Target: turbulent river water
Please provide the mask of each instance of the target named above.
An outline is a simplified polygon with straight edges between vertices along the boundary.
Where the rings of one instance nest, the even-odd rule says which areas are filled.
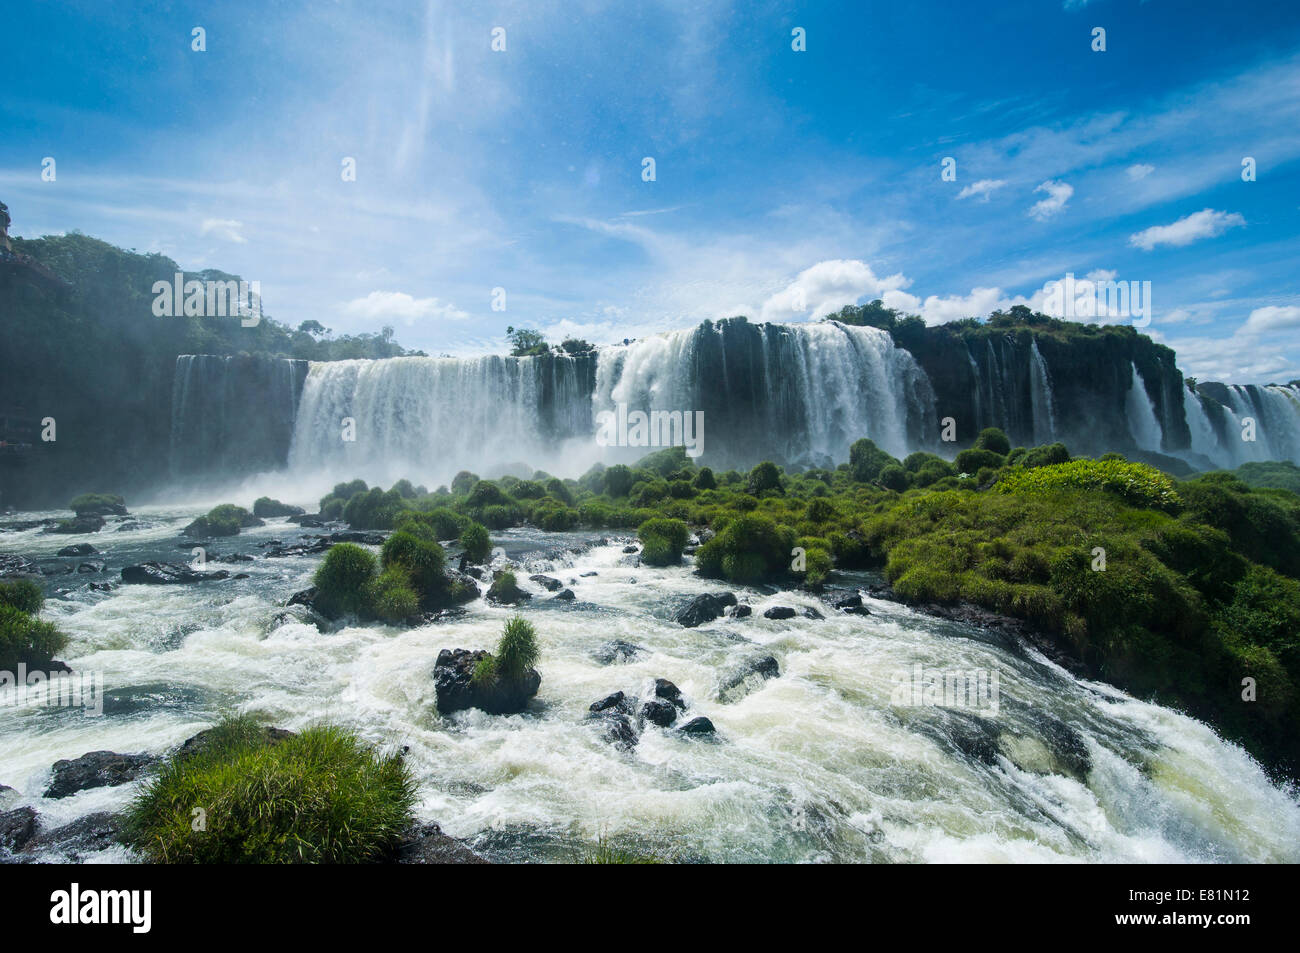
[[[503,718],[473,711],[442,718],[436,711],[432,669],[440,648],[491,648],[511,610],[477,601],[457,620],[411,629],[358,625],[325,633],[284,607],[289,595],[307,586],[320,557],[262,558],[268,540],[296,542],[305,531],[280,519],[209,546],[208,559],[240,553],[256,558],[219,567],[249,578],[173,586],[121,585],[109,592],[90,591],[89,581],[120,581],[120,567],[148,560],[186,562],[191,546],[178,531],[205,507],[136,509],[142,529],[71,537],[29,531],[0,533],[0,552],[22,553],[48,569],[102,561],[104,573],[48,575],[45,614],[72,637],[64,658],[77,670],[104,673],[104,714],[26,704],[0,691],[0,783],[14,788],[0,809],[31,805],[52,825],[126,804],[132,786],[96,788],[59,801],[42,798],[54,761],[96,750],[163,753],[230,711],[249,711],[290,730],[324,719],[348,725],[379,746],[404,747],[421,789],[418,813],[494,860],[564,860],[597,838],[682,861],[746,862],[1153,861],[1231,862],[1300,861],[1300,807],[1295,790],[1272,783],[1245,753],[1190,717],[1072,676],[1033,651],[980,628],[936,619],[867,595],[870,616],[839,614],[806,592],[735,589],[755,615],[683,629],[670,615],[691,596],[720,588],[683,567],[653,569],[622,553],[626,540],[515,529],[494,536],[535,598],[521,610],[537,627],[542,650],[540,692],[527,713]],[[718,729],[712,741],[646,725],[634,749],[611,746],[588,713],[590,703],[617,689],[645,698],[657,676],[675,681],[689,701],[688,715],[706,715]],[[997,673],[998,711],[898,703],[898,686],[919,664],[930,670]],[[719,694],[728,674],[762,654],[777,658],[781,674],[742,693]],[[628,663],[602,664],[593,656],[611,638],[633,643],[645,650]],[[576,602],[555,602],[526,575],[547,572],[574,590]],[[770,605],[819,608],[826,618],[765,619],[761,612]],[[55,557],[59,547],[88,541],[102,553],[78,559]],[[129,860],[119,847],[86,859]],[[840,585],[866,587],[869,576],[846,576]]]

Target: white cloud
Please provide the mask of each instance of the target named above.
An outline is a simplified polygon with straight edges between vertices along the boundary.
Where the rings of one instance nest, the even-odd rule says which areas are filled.
[[[1044,221],[1063,211],[1074,192],[1074,188],[1067,183],[1054,180],[1048,180],[1036,187],[1035,192],[1048,192],[1048,197],[1037,202],[1030,209],[1028,214],[1040,221]]]
[[[990,179],[984,179],[975,182],[963,188],[958,194],[957,199],[963,199],[973,195],[980,197],[982,201],[987,202],[992,192],[1006,185],[1006,180]]]
[[[768,298],[761,307],[762,320],[788,321],[792,316],[807,313],[810,319],[816,320],[864,297],[878,297],[905,287],[909,282],[900,274],[880,278],[861,260],[840,260],[822,261],[802,271],[790,285]]]
[[[1136,181],[1140,180],[1151,174],[1155,170],[1155,166],[1148,164],[1140,164],[1129,166],[1126,170],[1127,175],[1131,180]]]
[[[1245,225],[1245,220],[1239,213],[1227,213],[1207,208],[1201,211],[1191,214],[1168,225],[1151,227],[1130,236],[1130,245],[1149,251],[1162,244],[1180,247],[1201,239],[1216,236],[1230,228]]]
[[[202,236],[212,235],[237,244],[244,244],[248,240],[240,234],[244,224],[239,221],[227,219],[215,219],[209,218],[202,222],[200,232]]]
[[[923,300],[906,292],[896,291],[884,294],[884,302],[886,306],[910,313],[919,314],[929,326],[969,317],[984,317],[996,310],[1008,308],[1016,304],[1028,304],[1028,300],[1021,297],[1008,297],[1002,289],[994,287],[975,287],[968,295],[928,296]]]
[[[1300,306],[1267,306],[1253,309],[1240,330],[1241,334],[1258,334],[1293,328],[1300,327]]]
[[[1117,277],[1117,270],[1099,269],[1095,269],[1086,273],[1085,277],[1091,281],[1112,281]]]
[[[400,292],[374,291],[364,297],[352,300],[343,305],[343,311],[348,315],[375,322],[398,320],[408,325],[424,320],[462,320],[472,317],[468,313],[436,298],[415,298],[408,294]]]

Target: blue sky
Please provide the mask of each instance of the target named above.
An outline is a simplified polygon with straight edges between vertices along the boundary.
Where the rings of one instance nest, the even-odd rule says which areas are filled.
[[[608,342],[734,314],[784,321],[811,320],[845,303],[878,297],[937,322],[1040,298],[1044,282],[1072,273],[1152,282],[1153,319],[1146,332],[1176,348],[1186,373],[1241,382],[1300,378],[1300,4],[1249,1],[1133,0],[804,4],[691,2],[340,3],[10,3],[0,105],[0,192],[22,237],[77,229],[138,251],[163,251],[188,269],[216,267],[260,281],[267,313],[293,324],[311,317],[340,332],[392,327],[405,345],[454,354],[501,350],[507,324]],[[1244,156],[1256,159],[1257,181],[1241,181]],[[41,181],[43,157],[56,158],[56,181]],[[204,27],[207,51],[191,50],[192,28]],[[356,182],[342,181],[343,158],[356,159]],[[956,159],[956,181],[941,180],[943,158]],[[1106,29],[1106,52],[1092,51],[1094,27]],[[505,51],[491,50],[493,27],[505,28]],[[656,181],[642,181],[645,156],[655,158]],[[496,287],[506,289],[506,311],[491,310]],[[806,31],[806,51],[792,50],[793,29]]]

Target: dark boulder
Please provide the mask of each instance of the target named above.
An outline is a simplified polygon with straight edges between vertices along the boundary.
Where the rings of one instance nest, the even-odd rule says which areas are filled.
[[[574,601],[576,597],[572,590],[568,588],[564,588],[553,597],[552,601]]]
[[[763,614],[765,618],[776,620],[783,620],[793,618],[796,614],[795,610],[791,607],[783,606],[774,606],[765,610]]]
[[[604,724],[604,736],[606,740],[620,748],[629,749],[638,744],[639,738],[636,728],[627,714],[621,711],[612,711],[600,716]]]
[[[18,554],[0,554],[0,578],[4,578],[37,575],[40,571],[36,564],[30,560]]]
[[[810,619],[819,620],[824,619],[824,615],[816,609],[811,607],[805,607],[802,612],[803,616]]]
[[[622,549],[623,554],[635,554],[639,552],[638,546],[633,545],[628,545]]]
[[[96,533],[104,527],[105,521],[102,516],[94,515],[78,516],[68,520],[63,520],[52,526],[47,528],[46,532],[58,534],[85,534]]]
[[[690,720],[678,729],[682,733],[693,735],[710,735],[715,733],[715,728],[711,720],[706,717],[700,716]]]
[[[727,607],[736,603],[733,595],[730,603],[724,602],[717,594],[705,593],[694,598],[688,603],[679,609],[674,616],[674,621],[685,627],[696,627],[722,616]]]
[[[563,584],[560,580],[541,574],[534,574],[529,577],[529,579],[551,592],[557,592],[563,588]]]
[[[391,862],[403,864],[490,864],[459,841],[443,833],[437,823],[414,826],[399,844]]]
[[[91,788],[119,785],[133,781],[146,769],[157,761],[157,757],[146,754],[121,754],[109,751],[93,751],[72,760],[58,760],[53,766],[53,776],[44,796],[53,799],[60,799]]]
[[[64,547],[57,552],[57,555],[61,557],[76,556],[86,556],[98,553],[98,550],[93,545],[86,543],[82,543]]]
[[[661,727],[669,727],[677,718],[677,709],[671,702],[656,698],[645,702],[641,710],[641,715],[648,721]]]
[[[63,854],[73,861],[81,861],[85,855],[105,850],[119,843],[121,838],[121,815],[105,812],[96,812],[54,829],[40,832],[26,844],[22,851],[24,855],[51,852]]]
[[[656,678],[654,688],[655,696],[670,703],[677,708],[684,710],[687,706],[680,690],[675,684],[665,678]]]
[[[357,544],[380,546],[387,540],[384,533],[350,530],[334,533],[327,537],[327,541],[331,544],[345,542]]]
[[[730,608],[729,615],[733,618],[745,618],[752,615],[752,605],[741,603]]]
[[[0,814],[0,851],[14,852],[20,850],[36,836],[38,815],[32,807],[23,807]]]
[[[640,646],[621,640],[616,639],[605,642],[593,653],[593,657],[599,664],[606,665],[631,661],[644,650]]]
[[[211,580],[223,580],[229,578],[229,572],[224,570],[213,572],[202,572],[194,570],[185,565],[147,562],[142,564],[124,567],[121,573],[123,583],[142,584],[185,584]]]
[[[174,757],[178,760],[185,759],[204,752],[210,747],[216,734],[216,729],[206,729],[186,740],[177,750]],[[265,742],[269,745],[275,745],[295,736],[295,732],[279,728],[267,726],[262,729]]]
[[[491,714],[511,714],[523,711],[540,686],[541,676],[535,669],[530,669],[518,680],[499,678],[485,684],[472,681],[475,665],[490,654],[482,650],[442,649],[435,662],[434,677],[438,711],[444,715],[470,708],[478,708]]]
[[[106,564],[102,563],[97,563],[83,562],[78,565],[76,571],[79,574],[91,574],[104,572]]]
[[[589,707],[589,711],[595,713],[599,713],[611,710],[628,710],[625,693],[621,691],[616,691],[593,703]]]

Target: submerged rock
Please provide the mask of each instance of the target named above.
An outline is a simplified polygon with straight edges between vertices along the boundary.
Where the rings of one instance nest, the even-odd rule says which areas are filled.
[[[589,707],[589,711],[596,713],[604,712],[612,709],[627,710],[625,693],[621,691],[616,691],[593,703]]]
[[[728,614],[733,618],[745,618],[751,616],[753,610],[751,605],[740,603],[729,609]]]
[[[656,678],[654,686],[655,696],[668,702],[677,708],[684,710],[687,706],[680,690],[675,684],[665,678]]]
[[[870,610],[864,605],[861,593],[855,593],[841,595],[832,599],[830,605],[835,609],[849,614],[870,615]]]
[[[593,657],[599,664],[606,665],[631,661],[644,650],[641,646],[622,640],[616,639],[605,642],[593,653]]]
[[[778,661],[772,655],[750,658],[739,667],[723,678],[719,691],[719,697],[726,701],[734,701],[754,690],[766,681],[781,676]]]
[[[671,726],[677,716],[677,709],[671,702],[657,698],[644,703],[641,710],[642,717],[654,724],[665,728]]]
[[[213,572],[201,572],[184,565],[147,562],[142,564],[124,567],[121,572],[122,582],[134,584],[184,584],[212,580],[223,580],[229,578],[229,572],[224,570]]]
[[[95,533],[102,529],[106,522],[102,516],[96,515],[84,515],[61,521],[51,526],[47,527],[46,532],[58,534],[86,534]]]
[[[415,827],[403,838],[396,851],[392,861],[401,864],[486,864],[491,863],[475,853],[459,841],[443,833],[438,825],[432,823]]]
[[[564,588],[553,597],[552,601],[574,601],[576,597],[572,590],[568,588]]]
[[[714,734],[716,730],[711,720],[703,716],[698,716],[681,726],[677,730],[685,734],[694,735],[709,735]]]
[[[69,545],[59,550],[56,555],[61,557],[76,556],[84,556],[96,554],[99,551],[93,545],[86,543]]]
[[[563,584],[560,580],[541,574],[529,575],[529,579],[551,592],[557,592],[563,588]]]
[[[541,677],[536,669],[529,669],[519,681],[499,678],[485,684],[473,682],[474,667],[490,654],[481,650],[474,651],[458,649],[441,649],[435,663],[434,676],[438,711],[444,715],[470,708],[478,708],[491,714],[511,714],[523,711],[540,686]]]
[[[793,618],[796,614],[795,610],[791,607],[785,606],[773,606],[764,611],[763,617],[774,620],[783,620]]]
[[[23,576],[38,575],[40,571],[36,564],[27,558],[17,554],[0,554],[0,578]]]
[[[824,615],[816,609],[811,607],[805,607],[802,612],[802,615],[807,618],[816,620],[820,620],[824,619]]]
[[[176,751],[174,757],[178,760],[185,759],[204,752],[210,747],[216,734],[216,729],[206,729],[187,739]],[[262,729],[265,742],[269,745],[274,745],[296,736],[296,732],[274,727],[267,726]]]
[[[37,833],[22,849],[22,855],[30,855],[47,852],[65,853],[72,861],[80,861],[85,855],[101,851],[120,843],[121,833],[121,819],[119,815],[106,812],[96,812],[54,829]]]
[[[0,814],[0,851],[15,852],[21,849],[36,836],[38,815],[32,807],[24,807]]]
[[[43,796],[52,799],[60,799],[88,789],[109,786],[115,786],[133,781],[146,769],[158,760],[155,756],[146,754],[121,754],[109,751],[94,751],[83,755],[76,759],[56,761],[53,767],[53,777]]]

